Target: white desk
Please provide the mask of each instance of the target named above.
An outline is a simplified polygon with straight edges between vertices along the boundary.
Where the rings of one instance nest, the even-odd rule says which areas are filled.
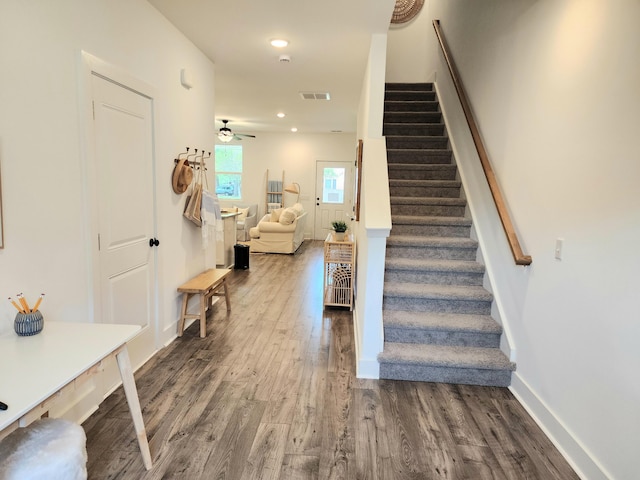
[[[35,336],[20,337],[13,332],[0,336],[0,400],[8,405],[8,409],[0,412],[0,439],[19,427],[23,427],[46,414],[57,397],[63,393],[74,389],[100,370],[102,361],[113,356],[116,358],[145,466],[149,470],[152,462],[126,342],[134,337],[141,328],[135,325],[51,322],[45,322],[43,331]]]

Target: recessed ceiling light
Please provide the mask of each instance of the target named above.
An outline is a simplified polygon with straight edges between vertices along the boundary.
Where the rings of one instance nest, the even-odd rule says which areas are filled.
[[[285,113],[281,112],[279,112],[278,114],[277,112],[277,117],[280,118],[284,118],[286,116]]]
[[[282,48],[286,47],[289,43],[288,40],[282,39],[272,39],[270,42],[270,44],[274,47],[278,48]]]
[[[292,127],[291,130],[291,132],[295,133],[296,132],[299,130],[295,127]]]

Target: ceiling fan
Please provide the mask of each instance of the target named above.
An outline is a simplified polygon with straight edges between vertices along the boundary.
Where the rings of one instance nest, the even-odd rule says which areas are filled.
[[[232,140],[242,140],[242,137],[255,138],[255,135],[243,134],[237,133],[233,133],[231,129],[227,125],[229,120],[224,119],[220,121],[222,121],[223,125],[219,130],[218,135],[219,140],[226,143]]]

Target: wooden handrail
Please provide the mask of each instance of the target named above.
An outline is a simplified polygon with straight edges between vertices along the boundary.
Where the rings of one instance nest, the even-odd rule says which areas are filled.
[[[499,216],[505,232],[516,264],[519,265],[529,265],[533,262],[531,257],[523,253],[516,233],[507,210],[506,205],[491,165],[474,118],[461,80],[441,30],[439,20],[433,20],[433,25],[456,90],[468,124],[492,195],[498,211]]]

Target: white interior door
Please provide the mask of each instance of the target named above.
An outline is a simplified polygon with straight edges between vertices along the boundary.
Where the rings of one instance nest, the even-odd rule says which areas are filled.
[[[156,347],[155,290],[155,251],[149,242],[154,238],[153,159],[153,136],[152,99],[99,76],[92,74],[92,88],[94,119],[95,164],[97,183],[98,222],[99,236],[98,246],[100,293],[99,323],[136,324],[142,326],[142,331],[129,345],[132,364],[138,366],[154,353]]]
[[[316,166],[316,203],[314,237],[317,240],[324,240],[332,228],[331,223],[335,220],[341,220],[349,224],[353,211],[353,162],[317,161]]]

